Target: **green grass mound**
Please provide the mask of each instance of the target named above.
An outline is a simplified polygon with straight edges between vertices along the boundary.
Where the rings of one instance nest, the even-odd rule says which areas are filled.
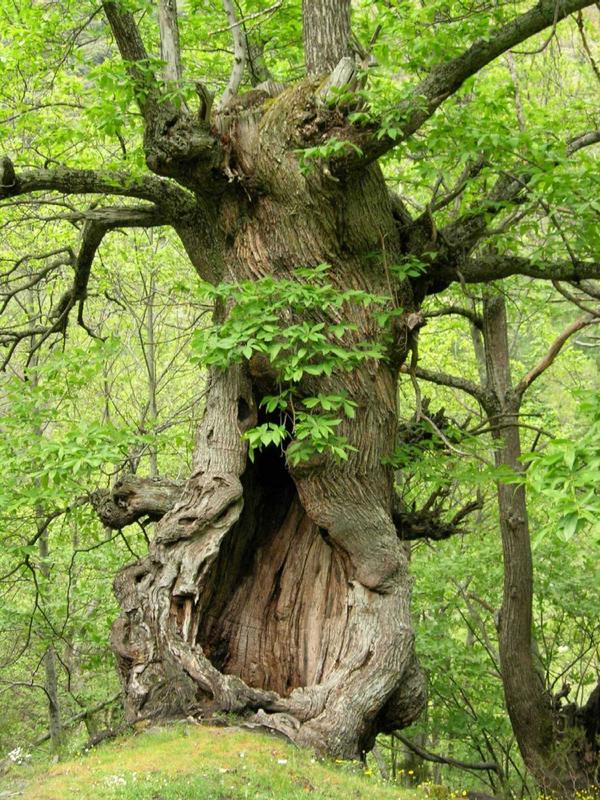
[[[106,744],[76,759],[59,763],[32,778],[19,796],[27,800],[195,800],[284,800],[340,798],[345,800],[409,800],[424,797],[423,793],[390,786],[352,764],[319,760],[309,751],[293,747],[278,738],[234,728],[217,728],[194,725],[178,725],[165,728],[151,728],[142,733]]]

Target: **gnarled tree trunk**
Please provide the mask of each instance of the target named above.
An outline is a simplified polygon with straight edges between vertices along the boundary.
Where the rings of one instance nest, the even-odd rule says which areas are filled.
[[[345,420],[339,429],[353,449],[342,465],[323,455],[291,467],[282,451],[271,445],[250,463],[242,434],[259,420],[262,397],[274,393],[279,378],[273,365],[257,358],[211,374],[206,414],[199,432],[193,472],[174,505],[161,517],[148,557],[121,572],[115,584],[122,611],[112,632],[131,716],[185,711],[197,706],[244,713],[303,742],[340,756],[355,756],[370,746],[377,732],[403,727],[416,717],[424,704],[424,681],[415,657],[409,610],[410,591],[402,516],[394,513],[392,472],[385,462],[394,447],[397,422],[396,374],[410,349],[422,298],[457,281],[485,282],[516,273],[548,277],[551,273],[523,258],[470,258],[496,213],[519,200],[530,177],[503,174],[481,202],[439,231],[431,214],[451,200],[453,193],[414,219],[386,187],[377,159],[421,129],[437,108],[467,80],[502,53],[588,4],[589,0],[544,1],[508,21],[458,55],[435,66],[404,95],[395,111],[397,122],[389,132],[375,121],[350,121],[363,100],[351,94],[365,81],[353,60],[349,0],[303,0],[303,36],[308,78],[286,89],[270,80],[237,97],[250,48],[241,36],[233,2],[225,2],[233,38],[235,62],[227,89],[211,116],[211,94],[198,82],[199,111],[175,104],[148,69],[148,55],[133,15],[110,0],[103,0],[105,13],[132,79],[143,120],[146,163],[153,174],[174,180],[91,181],[87,170],[71,175],[71,189],[120,193],[154,203],[89,217],[76,264],[76,281],[49,333],[63,330],[70,309],[84,300],[92,256],[106,232],[120,226],[172,224],[202,280],[233,283],[270,276],[294,280],[297,268],[330,264],[329,279],[337,287],[387,295],[393,321],[381,332],[372,309],[354,304],[342,311],[352,326],[343,337],[346,348],[383,336],[389,357],[364,361],[350,374],[340,370],[327,377],[304,376],[297,387],[298,397],[345,393],[356,406],[356,418]],[[0,183],[3,197],[65,183],[62,171],[18,176],[9,158],[3,160]],[[122,487],[116,501],[98,498],[104,517],[134,515],[135,498]],[[596,275],[597,265],[576,261],[552,266],[554,277]],[[405,256],[421,260],[422,274],[396,279],[389,269]],[[163,33],[174,46],[175,4],[163,3]],[[303,318],[338,323],[337,311],[307,311]],[[298,150],[315,156],[310,174],[300,168]],[[571,153],[597,138],[588,134],[570,141]],[[167,65],[177,77],[180,62],[171,56]],[[159,518],[161,498],[149,510]]]
[[[115,586],[122,610],[111,637],[119,659],[130,717],[198,707],[251,713],[264,724],[283,731],[297,740],[341,756],[355,757],[371,745],[377,732],[406,726],[419,714],[425,699],[424,682],[414,654],[407,555],[392,518],[393,471],[382,462],[393,452],[397,424],[396,373],[411,339],[404,317],[416,306],[407,284],[393,286],[398,305],[408,310],[386,333],[392,341],[390,362],[365,361],[351,373],[340,370],[329,377],[305,376],[298,388],[299,396],[344,392],[356,405],[356,418],[345,420],[340,431],[355,449],[342,465],[326,454],[291,467],[281,449],[271,445],[250,461],[242,434],[257,423],[261,398],[276,391],[277,376],[269,363],[256,360],[212,373],[191,476],[173,508],[160,520],[148,558],[120,573]],[[319,168],[305,177],[290,146],[302,126],[316,126],[335,113],[315,101],[313,83],[286,91],[265,105],[230,114],[219,121],[232,145],[228,157],[232,180],[223,185],[211,211],[212,239],[204,234],[205,221],[187,220],[179,229],[187,250],[200,271],[231,282],[271,275],[293,279],[296,267],[328,263],[330,280],[342,289],[355,288],[388,295],[392,283],[385,261],[402,255],[402,240],[380,169],[374,164],[340,181]],[[370,308],[354,304],[341,311],[353,325],[347,347],[381,335]],[[122,506],[135,505],[121,485]],[[156,486],[155,502],[159,508],[162,496]]]

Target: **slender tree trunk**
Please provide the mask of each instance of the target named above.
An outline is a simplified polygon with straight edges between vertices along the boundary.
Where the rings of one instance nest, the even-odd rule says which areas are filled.
[[[45,680],[44,684],[48,701],[48,717],[51,746],[53,752],[58,753],[62,745],[63,734],[58,691],[57,656],[54,644],[49,644],[44,655],[44,662]],[[48,560],[49,556],[48,539],[47,534],[43,534],[38,541],[38,550],[40,558],[40,571],[47,581],[50,577]]]
[[[570,729],[561,733],[556,709],[542,673],[537,667],[537,649],[533,634],[533,565],[525,485],[497,481],[497,492],[504,567],[503,600],[499,624],[499,652],[506,705],[523,759],[541,788],[561,797],[570,798],[577,789],[585,787],[593,780],[595,743],[586,736],[586,720],[593,718],[592,727],[597,730],[598,711],[592,709],[592,702],[574,713]],[[495,462],[498,467],[509,467],[515,474],[523,474],[519,421],[521,398],[514,389],[511,378],[505,301],[501,295],[488,295],[484,300],[483,327],[487,380],[487,412],[496,445]]]
[[[547,764],[553,741],[553,724],[550,698],[545,689],[543,678],[535,668],[532,643],[533,566],[525,490],[524,484],[508,484],[498,480],[497,487],[500,525],[503,546],[504,578],[503,600],[499,626],[499,650],[507,707],[525,761],[535,774]],[[509,466],[517,474],[523,474],[518,418],[521,400],[514,394],[511,379],[505,303],[500,295],[492,295],[484,300],[484,332],[488,388],[494,393],[494,406],[491,420],[494,430],[496,466]]]
[[[62,729],[58,686],[57,655],[53,642],[49,642],[43,657],[45,678],[44,687],[48,702],[48,712],[49,734],[52,752],[58,754],[62,745]],[[41,505],[37,504],[35,508],[38,553],[40,561],[40,572],[46,582],[50,581],[49,546],[49,535]],[[35,349],[37,337],[31,336],[31,355],[29,363],[31,368],[31,374],[29,378],[35,388],[38,384],[38,375],[36,369],[38,365],[38,353]],[[30,319],[34,319],[34,309],[35,295],[31,292],[29,298],[29,311]],[[41,438],[44,432],[37,424],[33,429],[33,433],[36,438]]]
[[[148,407],[146,419],[150,424],[151,429],[155,428],[158,416],[157,391],[156,360],[155,325],[155,311],[156,277],[154,271],[151,271],[147,287],[145,323],[146,331],[146,341],[144,349],[144,354],[147,370],[148,400]],[[157,477],[158,471],[157,448],[152,443],[149,447],[150,471],[151,477]]]

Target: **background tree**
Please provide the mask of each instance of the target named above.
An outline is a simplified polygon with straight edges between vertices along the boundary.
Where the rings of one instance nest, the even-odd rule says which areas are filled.
[[[483,297],[481,314],[454,306],[437,311],[466,317],[470,323],[481,374],[481,384],[441,372],[416,368],[415,375],[432,383],[461,389],[475,399],[485,414],[494,443],[495,468],[509,471],[509,475],[497,472],[497,495],[504,564],[502,607],[494,618],[498,629],[498,653],[491,658],[502,679],[506,701],[514,732],[526,762],[530,764],[539,758],[544,764],[537,772],[541,775],[545,769],[555,769],[555,774],[546,779],[551,784],[562,783],[566,795],[577,790],[578,772],[570,773],[571,742],[568,736],[575,735],[574,722],[577,718],[582,729],[578,746],[585,761],[593,764],[596,745],[595,691],[591,693],[588,703],[580,709],[571,703],[566,712],[561,710],[561,701],[569,695],[570,685],[564,683],[560,692],[553,693],[554,681],[550,682],[543,669],[538,645],[533,634],[533,564],[529,518],[524,477],[526,469],[521,442],[521,426],[536,430],[536,426],[521,419],[524,395],[530,387],[553,363],[571,337],[600,321],[600,316],[593,308],[564,328],[539,360],[515,385],[512,380],[505,298],[487,292]],[[569,509],[568,524],[573,533],[591,510],[584,507],[580,512]],[[483,632],[487,648],[491,656],[496,648]],[[537,428],[537,439],[545,433],[542,428]],[[562,736],[568,740],[559,746]],[[479,425],[478,432],[486,431]]]

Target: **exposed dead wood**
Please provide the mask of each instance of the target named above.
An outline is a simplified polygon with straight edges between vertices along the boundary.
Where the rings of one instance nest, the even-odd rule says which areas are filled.
[[[121,529],[141,519],[147,518],[152,521],[158,521],[174,506],[182,491],[183,485],[163,478],[147,478],[129,475],[118,480],[110,490],[98,489],[91,495],[91,503],[104,525],[112,529]]]

